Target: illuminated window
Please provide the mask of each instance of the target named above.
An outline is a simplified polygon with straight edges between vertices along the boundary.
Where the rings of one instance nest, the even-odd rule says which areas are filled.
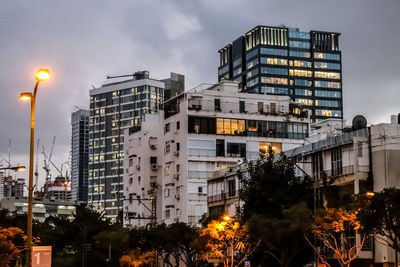
[[[312,71],[303,70],[295,69],[290,69],[289,72],[290,75],[293,76],[308,77],[312,77]]]
[[[315,77],[319,78],[336,79],[340,79],[340,73],[334,72],[326,72],[316,71],[315,73]]]
[[[280,84],[286,84],[284,85],[288,84],[288,79],[286,78],[267,77],[261,77],[261,82],[263,83]]]
[[[296,95],[307,96],[312,96],[312,90],[306,89],[295,89],[295,93]]]
[[[302,99],[296,98],[295,102],[307,105],[313,105],[313,100],[311,99]]]
[[[334,88],[341,88],[340,83],[341,82],[336,82],[320,81],[316,80],[315,83],[315,87],[319,87]]]
[[[273,58],[261,58],[261,62],[262,64],[279,65],[284,65],[286,66],[288,64],[287,59]]]
[[[312,67],[312,63],[308,61],[294,60],[293,65],[293,66],[300,67],[306,67],[310,68]]]
[[[280,143],[263,142],[259,142],[259,152],[261,157],[265,157],[269,155],[271,149],[274,154],[278,154],[282,152],[282,144]]]

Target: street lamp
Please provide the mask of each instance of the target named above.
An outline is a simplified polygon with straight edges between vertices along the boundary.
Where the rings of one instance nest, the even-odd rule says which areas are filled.
[[[6,167],[0,168],[0,170],[13,170],[18,172],[22,172],[26,170],[26,167],[24,166],[12,166],[14,167],[9,166],[11,167]]]
[[[33,94],[29,92],[24,92],[20,94],[20,99],[26,101],[30,100],[31,104],[31,113],[30,136],[30,151],[29,174],[28,197],[28,207],[27,230],[26,253],[26,266],[29,267],[31,266],[31,258],[32,236],[32,217],[33,195],[33,165],[34,143],[34,126],[35,108],[35,104],[38,86],[41,81],[47,81],[50,77],[49,71],[45,69],[39,69],[36,75],[36,83],[34,89]]]

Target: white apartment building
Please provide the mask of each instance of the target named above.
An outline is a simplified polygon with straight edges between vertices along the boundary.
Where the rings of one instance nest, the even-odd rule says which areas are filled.
[[[135,209],[138,201],[129,201],[129,197],[142,192],[145,198],[151,199],[148,190],[153,194],[150,184],[157,180],[157,189],[161,189],[157,195],[157,209],[163,212],[157,212],[157,221],[166,223],[181,222],[197,224],[202,215],[207,212],[207,178],[212,176],[214,171],[235,166],[244,159],[257,159],[262,154],[267,153],[268,147],[272,147],[276,153],[302,145],[304,138],[308,136],[309,128],[309,120],[307,111],[303,111],[298,104],[291,103],[289,97],[238,93],[238,83],[231,81],[223,81],[209,87],[201,86],[170,99],[164,103],[164,111],[160,114],[158,119],[146,115],[140,130],[134,133],[125,135],[125,146],[129,148],[125,151],[124,172],[124,211],[140,214],[149,209],[145,207]],[[124,225],[138,225],[137,220],[128,220],[124,214]],[[133,176],[132,185],[136,185],[140,173],[141,180],[136,189],[128,183]],[[157,157],[157,168],[152,169],[153,164],[150,157]],[[150,140],[155,143],[156,148],[151,151]],[[142,145],[137,145],[138,140],[142,140]],[[139,170],[131,167],[139,165]],[[151,170],[150,175],[146,175],[147,170]]]

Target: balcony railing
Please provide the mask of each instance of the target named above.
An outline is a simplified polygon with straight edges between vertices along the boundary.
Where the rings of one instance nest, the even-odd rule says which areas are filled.
[[[207,202],[209,203],[221,201],[237,197],[239,196],[239,190],[237,190],[233,192],[223,193],[219,194],[210,196],[207,197]]]

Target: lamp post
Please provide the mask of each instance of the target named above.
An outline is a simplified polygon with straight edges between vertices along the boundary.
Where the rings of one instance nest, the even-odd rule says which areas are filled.
[[[26,266],[29,267],[31,266],[31,258],[32,236],[32,217],[33,195],[33,165],[34,143],[34,126],[35,108],[35,104],[38,86],[40,81],[44,81],[50,79],[49,71],[45,69],[39,69],[36,75],[36,83],[34,89],[33,94],[29,92],[24,92],[20,94],[20,100],[30,100],[31,104],[31,112],[30,135],[30,151],[29,174],[28,197],[28,206],[27,229],[26,252]]]
[[[0,170],[10,170],[21,172],[26,170],[26,167],[24,166],[13,166],[11,167],[6,167],[0,168]]]

